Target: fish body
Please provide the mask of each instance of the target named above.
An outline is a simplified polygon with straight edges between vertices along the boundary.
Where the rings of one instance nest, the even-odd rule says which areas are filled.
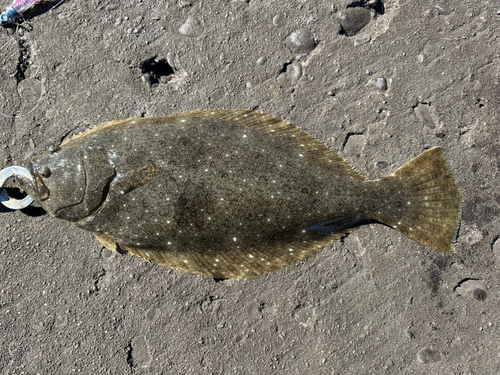
[[[242,279],[274,271],[299,262],[315,253],[327,244],[366,222],[381,222],[426,245],[440,251],[453,252],[452,241],[456,234],[460,215],[461,195],[440,150],[436,148],[427,151],[389,176],[378,181],[368,181],[330,149],[297,127],[270,115],[249,110],[222,110],[218,111],[195,111],[161,117],[131,119],[106,123],[70,139],[57,148],[32,160],[30,166],[34,181],[30,194],[52,216],[69,221],[78,227],[93,232],[103,245],[113,250],[122,250],[162,265],[212,277]]]

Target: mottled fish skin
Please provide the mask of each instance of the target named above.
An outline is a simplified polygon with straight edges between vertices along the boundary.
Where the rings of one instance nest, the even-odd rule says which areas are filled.
[[[122,249],[156,263],[193,273],[222,278],[246,278],[277,270],[300,261],[318,251],[328,243],[364,223],[378,221],[396,228],[404,234],[440,251],[454,251],[451,244],[457,230],[461,204],[461,195],[439,149],[429,150],[388,177],[377,181],[367,181],[339,156],[306,133],[285,121],[263,113],[248,110],[196,111],[155,118],[141,118],[105,123],[65,142],[59,148],[32,160],[31,166],[36,183],[32,195],[47,212],[93,233],[109,249]]]

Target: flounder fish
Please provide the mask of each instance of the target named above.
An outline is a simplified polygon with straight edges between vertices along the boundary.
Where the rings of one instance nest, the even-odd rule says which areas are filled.
[[[376,181],[368,181],[338,155],[298,127],[271,115],[250,110],[200,110],[160,117],[130,119],[105,123],[72,138],[31,161],[30,166],[34,181],[26,190],[49,214],[92,232],[106,248],[135,255],[157,264],[192,273],[219,278],[243,279],[275,271],[300,262],[360,225],[376,222],[384,224],[435,250],[452,253],[461,211],[461,194],[439,147],[429,149],[388,176]]]

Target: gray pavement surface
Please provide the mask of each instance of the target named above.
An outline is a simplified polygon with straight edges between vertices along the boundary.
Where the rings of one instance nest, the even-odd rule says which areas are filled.
[[[400,374],[500,374],[500,266],[500,149],[499,136],[500,98],[500,4],[487,1],[378,1],[150,0],[68,0],[52,11],[43,3],[27,14],[26,30],[0,29],[0,111],[5,115],[0,118],[0,168],[27,164],[32,156],[102,122],[138,116],[155,116],[196,109],[254,108],[287,119],[327,144],[367,177],[374,180],[388,174],[430,147],[441,146],[463,192],[463,215],[454,255],[437,253],[380,224],[362,227],[303,263],[272,274],[244,281],[219,281],[174,271],[104,249],[91,234],[52,218],[35,207],[21,211],[0,210],[0,374]]]

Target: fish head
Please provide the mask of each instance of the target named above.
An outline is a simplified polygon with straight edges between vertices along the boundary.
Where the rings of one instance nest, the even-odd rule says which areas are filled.
[[[110,183],[115,174],[114,168],[109,164],[106,154],[103,149],[61,148],[57,147],[42,155],[32,159],[30,165],[33,182],[32,190],[27,193],[52,216],[74,222],[90,216],[102,204],[108,193]]]

